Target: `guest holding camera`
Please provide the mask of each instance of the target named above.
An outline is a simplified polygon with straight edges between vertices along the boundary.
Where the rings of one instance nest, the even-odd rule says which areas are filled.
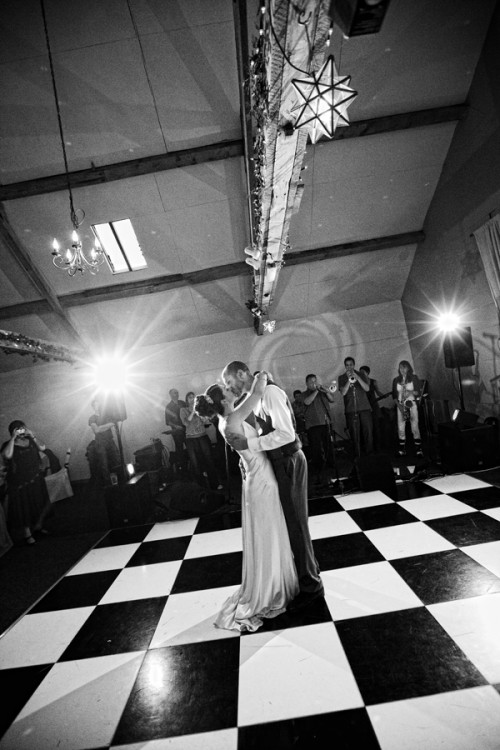
[[[50,500],[41,468],[39,452],[45,449],[45,446],[21,420],[15,420],[8,427],[10,439],[1,445],[0,451],[7,464],[7,521],[9,529],[22,531],[22,535],[26,544],[31,545],[35,543],[34,534],[38,533],[45,534],[49,533],[43,528],[43,521],[51,509]]]
[[[399,362],[398,370],[399,374],[393,379],[392,388],[392,396],[396,405],[397,415],[398,437],[398,456],[406,456],[406,428],[407,422],[410,422],[411,429],[415,446],[415,451],[417,456],[423,456],[420,434],[418,408],[417,404],[421,394],[421,381],[414,373],[412,367],[408,361],[404,360]]]

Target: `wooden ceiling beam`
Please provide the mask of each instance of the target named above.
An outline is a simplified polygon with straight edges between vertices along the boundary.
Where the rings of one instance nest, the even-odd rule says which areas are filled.
[[[44,298],[41,302],[45,309],[41,309],[40,313],[52,312],[56,314],[59,321],[65,331],[77,345],[83,346],[82,342],[77,331],[73,326],[58,299],[42,276],[33,265],[27,252],[18,239],[11,226],[6,216],[4,208],[0,204],[0,241],[22,270],[39,294]]]
[[[57,301],[63,310],[84,305],[162,292],[182,287],[214,282],[226,278],[249,275],[250,271],[249,266],[242,261],[181,274],[165,275],[150,279],[131,281],[59,296]],[[307,250],[288,252],[285,256],[285,264],[288,266],[350,256],[356,254],[388,249],[421,243],[425,237],[423,230],[405,233]],[[36,300],[0,308],[0,320],[47,312],[51,309],[47,300]]]
[[[242,139],[237,139],[194,148],[145,157],[122,162],[74,171],[70,173],[70,182],[73,189],[111,182],[184,167],[241,156],[244,152]],[[60,191],[68,189],[66,173],[4,185],[0,187],[0,201],[5,201]]]
[[[242,156],[245,152],[244,140],[238,139],[164,154],[151,156],[123,162],[70,172],[71,188],[85,187],[198,164]],[[450,106],[386,116],[377,118],[351,122],[349,127],[337,129],[333,142],[350,138],[361,137],[461,120],[467,115],[468,107],[465,103]],[[0,201],[4,201],[67,190],[66,174],[59,174],[0,186]]]

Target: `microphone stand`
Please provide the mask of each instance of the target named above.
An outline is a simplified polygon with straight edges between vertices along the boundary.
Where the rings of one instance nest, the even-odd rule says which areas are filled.
[[[325,412],[325,422],[328,428],[329,435],[330,441],[330,448],[332,455],[335,473],[335,484],[339,489],[341,494],[344,495],[344,486],[343,482],[339,476],[338,467],[336,456],[336,447],[335,430],[333,427],[332,421],[329,415]]]

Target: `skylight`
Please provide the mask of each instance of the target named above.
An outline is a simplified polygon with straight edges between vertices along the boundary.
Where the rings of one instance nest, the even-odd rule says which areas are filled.
[[[109,266],[113,274],[122,273],[146,268],[147,264],[140,247],[130,219],[116,221],[102,224],[91,225],[93,230],[99,242],[106,257]]]

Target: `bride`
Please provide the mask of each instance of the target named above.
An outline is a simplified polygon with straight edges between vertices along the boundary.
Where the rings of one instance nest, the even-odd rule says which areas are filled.
[[[248,450],[239,451],[242,476],[242,524],[243,558],[242,585],[225,602],[215,621],[216,627],[244,631],[255,631],[261,626],[264,618],[272,618],[284,612],[288,603],[299,593],[298,580],[278,491],[278,487],[271,464],[265,452],[253,453]],[[267,373],[261,373],[255,378],[253,387],[245,401],[235,408],[234,403],[236,396],[230,391],[216,384],[209,387],[204,394],[196,397],[195,410],[202,418],[218,416],[220,433],[225,437],[226,432],[237,433],[247,438],[259,435],[252,412],[257,410],[267,382]]]

